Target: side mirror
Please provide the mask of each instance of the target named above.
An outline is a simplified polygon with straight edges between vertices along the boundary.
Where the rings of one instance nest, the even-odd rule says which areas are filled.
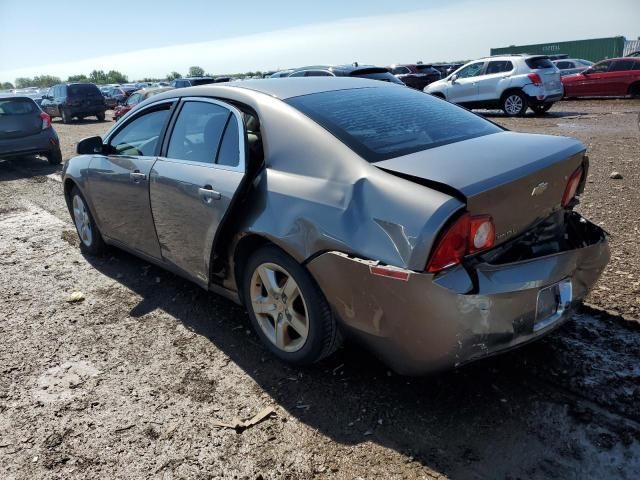
[[[92,154],[103,153],[105,149],[104,147],[102,138],[99,136],[95,136],[82,139],[77,145],[76,150],[77,154],[82,155],[90,155]]]
[[[457,78],[458,80],[458,75],[456,74],[452,74],[450,78],[450,82],[452,83],[456,83]]]

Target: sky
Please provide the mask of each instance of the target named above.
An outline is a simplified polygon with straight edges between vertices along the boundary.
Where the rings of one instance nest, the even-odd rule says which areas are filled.
[[[132,80],[147,77],[162,77],[173,70],[185,74],[190,66],[197,65],[214,74],[273,70],[313,64],[340,64],[354,62],[382,65],[401,63],[448,61],[477,58],[489,54],[490,47],[615,36],[621,35],[633,40],[640,36],[640,0],[586,0],[563,2],[556,0],[394,0],[327,0],[308,2],[297,0],[242,1],[216,0],[140,0],[119,2],[30,0],[26,1],[0,0],[0,81],[14,81],[16,77],[49,74],[63,78],[95,69],[122,71]]]

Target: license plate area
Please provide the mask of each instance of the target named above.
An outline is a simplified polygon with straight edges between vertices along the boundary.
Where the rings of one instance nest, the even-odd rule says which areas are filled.
[[[536,314],[533,327],[534,332],[541,330],[551,325],[561,318],[565,311],[570,307],[572,299],[572,286],[571,279],[565,279],[557,283],[542,289],[538,292],[537,299]]]

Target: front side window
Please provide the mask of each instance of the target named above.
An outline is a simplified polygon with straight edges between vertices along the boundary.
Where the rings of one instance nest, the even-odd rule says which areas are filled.
[[[166,157],[209,164],[215,163],[219,145],[230,117],[234,116],[229,110],[219,105],[209,102],[187,101],[183,106],[175,123],[170,139]]]
[[[589,70],[590,73],[603,73],[608,71],[612,63],[612,61],[608,60],[607,61],[603,61],[596,64],[592,66]]]
[[[132,94],[127,100],[127,105],[135,105],[140,102],[141,96],[140,94]]]
[[[169,104],[160,110],[156,110],[137,117],[128,123],[112,137],[110,143],[112,150],[115,155],[139,156],[154,156],[157,144],[164,125],[169,115]]]
[[[478,76],[481,72],[484,66],[484,62],[478,62],[466,66],[461,69],[457,72],[457,78],[468,78]]]
[[[618,60],[613,63],[613,64],[609,71],[624,71],[633,70],[635,66],[635,62],[632,60]]]
[[[412,89],[385,87],[370,87],[357,89],[331,91],[290,98],[286,102],[302,112],[330,132],[363,158],[372,163],[443,145],[502,131],[499,127],[462,108]]]

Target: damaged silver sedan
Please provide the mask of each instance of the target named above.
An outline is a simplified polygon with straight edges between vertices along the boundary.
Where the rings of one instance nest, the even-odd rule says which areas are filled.
[[[246,306],[260,340],[280,359],[299,365],[313,363],[335,352],[344,334],[361,340],[399,374],[422,374],[459,365],[538,339],[564,322],[598,279],[610,256],[605,232],[573,211],[585,183],[588,165],[584,144],[570,138],[512,133],[462,108],[406,87],[367,80],[317,77],[250,81],[176,90],[157,95],[129,113],[104,136],[80,141],[77,155],[64,166],[64,193],[85,253],[98,254],[107,244],[119,247]]]

